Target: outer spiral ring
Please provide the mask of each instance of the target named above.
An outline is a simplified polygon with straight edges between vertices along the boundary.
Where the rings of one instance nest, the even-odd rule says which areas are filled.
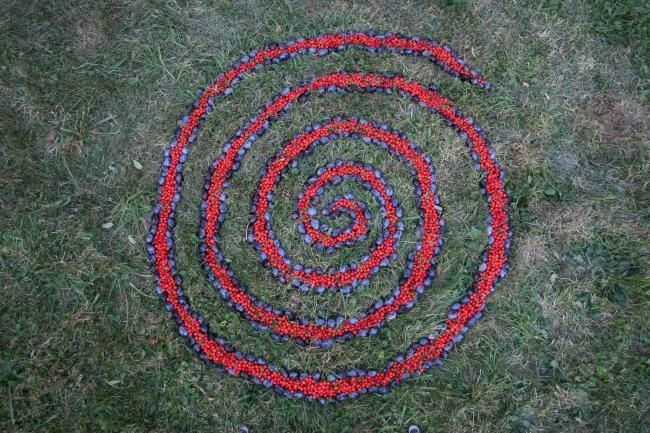
[[[265,63],[277,63],[307,51],[320,55],[354,46],[373,52],[387,50],[430,58],[451,74],[488,89],[490,84],[467,66],[448,46],[441,46],[435,41],[402,35],[349,32],[271,45],[244,57],[200,92],[200,96],[177,132],[176,138],[165,152],[165,160],[159,184],[159,197],[153,209],[151,231],[147,238],[147,251],[152,264],[157,293],[164,299],[166,308],[178,322],[180,334],[188,338],[194,349],[202,359],[220,369],[275,390],[289,397],[325,401],[332,399],[342,400],[370,392],[385,392],[405,379],[439,363],[481,316],[488,296],[508,270],[507,260],[511,234],[508,222],[507,207],[509,200],[503,185],[504,174],[497,162],[495,153],[481,128],[469,117],[463,116],[448,99],[438,94],[435,89],[399,77],[370,74],[333,74],[327,77],[330,82],[321,87],[323,91],[352,86],[365,87],[369,91],[382,90],[388,93],[395,89],[428,110],[439,114],[445,123],[451,125],[468,144],[477,169],[481,171],[485,195],[488,202],[488,242],[472,286],[458,303],[452,305],[446,321],[433,333],[417,341],[402,355],[398,355],[380,371],[356,369],[337,374],[328,374],[287,371],[259,357],[242,354],[221,338],[209,332],[207,322],[196,312],[191,310],[183,291],[181,278],[177,273],[174,238],[175,212],[180,199],[183,163],[187,160],[190,144],[194,142],[206,115],[211,112],[215,97],[229,95],[244,73],[258,69]],[[281,102],[279,112],[286,108]],[[283,101],[284,94],[275,101]]]

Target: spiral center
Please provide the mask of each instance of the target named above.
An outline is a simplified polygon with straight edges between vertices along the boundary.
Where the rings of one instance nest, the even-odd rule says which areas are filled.
[[[315,206],[323,195],[328,187],[346,180],[356,179],[375,197],[380,206],[383,219],[382,230],[368,254],[362,256],[359,263],[344,264],[336,269],[325,270],[305,266],[294,262],[277,238],[272,226],[271,215],[275,187],[291,163],[286,154],[291,153],[294,147],[301,146],[299,155],[317,143],[329,142],[337,137],[333,131],[324,128],[314,130],[313,135],[304,141],[300,140],[292,141],[275,157],[268,161],[266,171],[260,182],[254,206],[255,210],[251,223],[252,234],[249,238],[260,254],[261,259],[272,267],[276,276],[284,283],[289,282],[304,292],[314,288],[319,294],[328,289],[338,289],[347,294],[359,286],[370,285],[370,279],[397,256],[396,252],[399,246],[399,239],[403,233],[402,212],[397,199],[393,195],[393,189],[388,187],[380,171],[370,165],[352,161],[337,161],[319,169],[316,176],[308,180],[306,190],[300,194],[297,203],[298,230],[306,242],[331,252],[345,244],[352,244],[367,237],[370,214],[365,205],[350,194],[342,197],[336,197],[323,212],[333,216],[346,212],[353,220],[352,226],[343,230],[335,229],[330,232],[330,227],[316,218],[317,212]],[[330,135],[327,141],[322,140],[322,133]]]
[[[341,215],[346,215],[349,223],[345,229],[333,228],[316,217],[318,213],[314,207],[304,208],[300,208],[300,222],[297,229],[303,234],[305,242],[313,245],[320,251],[330,253],[344,246],[351,246],[358,242],[366,239],[370,228],[370,220],[373,214],[362,201],[357,200],[353,194],[346,193],[342,196],[337,196],[329,202],[321,214],[330,218],[335,222]],[[318,198],[313,198],[310,203],[313,207],[318,203]]]

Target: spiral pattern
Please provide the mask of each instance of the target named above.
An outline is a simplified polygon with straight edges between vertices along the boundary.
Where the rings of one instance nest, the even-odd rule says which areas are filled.
[[[369,285],[380,269],[396,258],[404,225],[399,202],[380,171],[360,161],[336,160],[319,169],[298,196],[292,216],[305,242],[327,253],[367,238],[371,214],[367,206],[350,193],[335,197],[320,211],[323,218],[347,214],[351,222],[345,229],[332,229],[318,216],[317,205],[326,188],[351,179],[360,182],[379,204],[383,229],[368,252],[356,262],[325,270],[294,262],[275,234],[271,217],[276,188],[283,174],[314,149],[346,136],[377,146],[404,161],[412,172],[420,215],[417,231],[421,236],[395,289],[356,316],[310,319],[266,304],[249,293],[224,258],[219,233],[228,212],[228,188],[245,155],[278,117],[314,93],[347,92],[377,92],[408,97],[455,129],[468,146],[476,168],[482,175],[482,190],[488,203],[487,243],[472,285],[461,300],[451,306],[446,321],[379,370],[354,369],[336,374],[287,371],[261,357],[242,353],[211,332],[202,316],[191,309],[177,271],[174,240],[175,214],[180,198],[183,165],[204,120],[218,98],[230,95],[244,73],[306,53],[322,55],[355,46],[374,52],[388,50],[432,59],[450,74],[489,90],[491,85],[461,60],[452,49],[435,41],[402,35],[349,32],[270,45],[259,51],[253,51],[199,92],[199,96],[165,154],[157,204],[153,208],[151,229],[146,241],[158,293],[179,325],[179,333],[188,339],[201,359],[233,375],[242,376],[289,397],[325,401],[332,399],[342,400],[370,392],[385,392],[405,379],[441,362],[482,314],[487,297],[508,271],[507,261],[511,235],[507,212],[508,198],[503,185],[504,176],[488,139],[479,125],[456,109],[449,99],[439,94],[437,88],[390,74],[340,72],[321,76],[295,87],[285,89],[265,105],[228,140],[221,154],[210,167],[201,204],[200,257],[209,280],[224,300],[259,329],[269,329],[273,338],[330,347],[337,341],[375,334],[385,323],[413,307],[435,276],[436,255],[441,250],[444,224],[440,202],[436,194],[435,169],[430,158],[403,133],[384,125],[356,117],[338,116],[307,127],[287,141],[264,166],[252,206],[247,238],[278,280],[293,285],[302,292],[336,290],[347,294],[359,286]]]

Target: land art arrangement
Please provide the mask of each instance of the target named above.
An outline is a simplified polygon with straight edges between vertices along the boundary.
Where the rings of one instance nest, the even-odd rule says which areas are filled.
[[[236,276],[245,270],[230,267],[220,245],[220,228],[228,216],[228,190],[248,151],[255,152],[255,141],[271,127],[275,120],[313,95],[338,92],[380,93],[408,98],[455,130],[468,147],[475,169],[481,173],[481,191],[487,203],[486,245],[467,292],[450,307],[437,328],[411,344],[406,353],[397,354],[382,369],[366,370],[361,366],[342,372],[322,372],[286,370],[261,354],[246,354],[210,331],[205,319],[190,306],[177,266],[174,235],[177,208],[181,200],[184,164],[206,118],[222,98],[227,98],[248,74],[303,54],[322,55],[355,47],[375,54],[384,51],[423,58],[436,63],[448,74],[490,91],[490,83],[468,66],[451,47],[430,39],[388,33],[346,32],[271,44],[244,56],[197,93],[198,97],[166,151],[146,247],[155,280],[155,290],[177,323],[180,335],[186,338],[200,358],[217,369],[276,391],[284,396],[312,401],[346,400],[370,393],[385,393],[401,382],[441,363],[483,314],[488,296],[509,270],[508,258],[512,235],[508,214],[509,198],[504,188],[504,173],[496,159],[495,151],[482,128],[471,116],[465,115],[434,86],[422,84],[397,74],[379,74],[368,72],[337,72],[320,76],[293,87],[286,87],[242,125],[223,146],[222,154],[209,167],[200,206],[199,255],[208,279],[221,298],[260,331],[269,332],[276,341],[293,339],[300,344],[330,348],[336,343],[357,337],[381,338],[377,331],[399,314],[409,311],[435,280],[437,254],[443,249],[444,224],[433,162],[406,134],[378,121],[343,114],[305,126],[301,132],[287,139],[264,165],[250,210],[247,238],[262,262],[280,283],[294,286],[300,293],[335,291],[349,294],[361,286],[370,286],[373,277],[396,258],[405,224],[398,198],[380,170],[363,161],[335,159],[320,167],[307,182],[296,199],[291,217],[303,240],[324,255],[368,239],[372,214],[368,206],[350,192],[322,201],[325,190],[350,179],[359,182],[379,204],[381,228],[370,250],[357,261],[330,270],[297,263],[280,241],[272,225],[272,208],[279,198],[275,190],[283,175],[318,147],[345,137],[355,140],[362,146],[376,146],[403,162],[412,173],[420,216],[417,224],[418,242],[408,254],[407,264],[396,288],[354,317],[307,318],[256,298],[255,287],[247,288]],[[324,219],[346,214],[351,222],[345,229],[331,228]]]

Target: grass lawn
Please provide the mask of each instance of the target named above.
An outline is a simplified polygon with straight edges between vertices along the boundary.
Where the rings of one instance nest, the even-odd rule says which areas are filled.
[[[403,432],[414,422],[425,432],[650,432],[650,188],[650,5],[632,0],[464,1],[181,1],[33,1],[3,0],[0,11],[0,432],[234,432],[247,425],[252,432]],[[492,139],[507,177],[515,236],[511,257],[512,271],[489,300],[486,315],[444,364],[384,395],[367,395],[353,401],[323,405],[285,398],[241,379],[217,373],[194,356],[155,295],[143,245],[164,152],[178,121],[196,97],[194,92],[246,52],[270,42],[345,30],[372,29],[428,36],[449,43],[494,85],[491,93],[453,79],[429,62],[404,56],[348,50],[321,58],[307,55],[253,74],[216,106],[186,164],[183,201],[177,218],[178,262],[190,299],[216,332],[246,351],[261,354],[286,368],[332,371],[360,366],[378,368],[437,325],[470,282],[485,242],[485,205],[466,149],[451,130],[409,100],[356,93],[313,97],[276,122],[248,154],[233,181],[231,207],[222,234],[225,254],[240,279],[265,302],[313,317],[326,314],[353,315],[393,288],[416,241],[417,206],[411,176],[402,163],[376,148],[346,138],[320,148],[282,179],[273,215],[276,231],[296,261],[324,266],[353,261],[367,250],[377,231],[377,205],[368,192],[352,181],[333,188],[327,196],[351,190],[375,211],[370,239],[333,254],[323,254],[302,242],[289,215],[296,196],[318,167],[337,158],[359,159],[380,168],[402,202],[406,225],[399,257],[367,286],[351,294],[302,294],[274,279],[245,239],[249,201],[256,188],[260,167],[284,140],[309,124],[344,112],[387,123],[407,133],[435,162],[448,228],[435,282],[412,311],[400,315],[376,336],[335,344],[331,350],[278,342],[253,328],[212,291],[197,258],[199,205],[206,170],[233,132],[281,88],[336,70],[395,72],[426,83],[435,83],[466,113],[475,115]]]

